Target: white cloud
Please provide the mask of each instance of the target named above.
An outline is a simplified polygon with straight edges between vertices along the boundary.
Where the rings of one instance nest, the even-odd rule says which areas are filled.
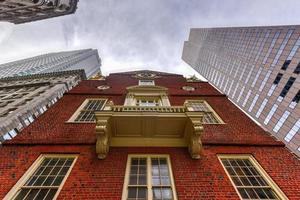
[[[300,1],[296,0],[242,0],[191,0],[187,1],[179,0],[100,0],[81,0],[78,5],[78,9],[75,14],[16,26],[5,23],[0,24],[0,63],[40,54],[47,52],[60,51],[84,48],[97,48],[102,60],[102,71],[106,74],[112,72],[129,70],[144,69],[160,70],[188,75],[192,75],[196,72],[185,64],[181,59],[183,43],[188,37],[189,29],[193,27],[238,26],[261,25],[292,24],[300,24]]]

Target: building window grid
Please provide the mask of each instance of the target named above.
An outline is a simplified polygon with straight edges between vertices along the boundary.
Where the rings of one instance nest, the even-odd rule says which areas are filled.
[[[262,42],[261,43],[258,51],[255,58],[255,62],[256,62],[261,54],[262,51],[267,39],[268,39],[270,34],[271,30],[268,30],[265,35]]]
[[[300,62],[299,62],[294,71],[293,72],[293,73],[298,74],[300,74]]]
[[[299,89],[296,95],[295,95],[291,102],[289,106],[290,108],[294,109],[299,102],[300,100],[300,91]]]
[[[222,80],[220,86],[224,91],[225,84],[223,84],[225,79],[225,77],[222,73]]]
[[[226,91],[227,89],[228,84],[229,82],[229,78],[227,77],[226,83],[224,88],[223,91]]]
[[[199,112],[204,112],[203,121],[204,124],[216,124],[223,123],[218,119],[220,119],[215,113],[213,109],[204,101],[187,101],[188,103],[188,108],[190,111]]]
[[[297,122],[295,122],[294,126],[290,129],[288,133],[285,137],[285,139],[284,137],[285,141],[290,142],[292,139],[296,134],[299,130],[300,128],[300,120],[299,118]]]
[[[256,102],[258,99],[259,95],[257,93],[254,98],[248,111],[251,112],[253,108],[256,103]]]
[[[229,88],[227,92],[229,94],[230,94],[234,81],[235,80],[232,80]]]
[[[233,100],[235,97],[236,92],[239,86],[239,84],[238,82],[234,90],[232,97]]]
[[[241,63],[237,64],[239,63],[235,63],[235,72],[234,77],[235,79],[239,70],[240,64]]]
[[[170,163],[168,156],[158,155],[130,155],[128,159],[128,163],[127,167],[126,176],[123,192],[123,200],[144,200],[148,199],[163,200],[177,200],[175,189]]]
[[[266,64],[266,62],[275,44],[280,34],[280,31],[279,31],[277,32],[276,32],[273,38],[270,46],[267,53],[266,54],[263,61],[263,64]]]
[[[270,70],[269,69],[264,79],[263,80],[259,89],[260,93],[262,91],[266,83],[269,78],[272,71]]]
[[[292,77],[291,76],[282,90],[277,100],[280,102],[281,102],[288,92],[289,90],[292,86],[296,79],[297,78]]]
[[[71,156],[69,155],[65,156],[61,155],[57,156],[43,155],[40,162],[38,159],[39,163],[38,166],[34,166],[35,168],[32,174],[23,178],[21,186],[16,185],[11,191],[16,191],[12,199],[28,199],[37,200],[42,199],[47,200],[54,199],[61,187],[64,181],[67,177],[70,171],[73,166],[77,156]],[[27,171],[31,171],[30,169]]]
[[[271,109],[264,121],[264,123],[266,126],[269,122],[271,118],[272,118],[278,107],[278,105],[276,104],[274,104]]]
[[[241,74],[239,78],[239,80],[240,82],[245,72],[247,65],[244,64],[243,66],[244,66]]]
[[[279,73],[278,74],[275,79],[272,85],[267,94],[269,96],[271,96],[276,88],[281,79],[283,75],[284,74]]]
[[[249,54],[248,59],[250,58],[254,51],[254,48],[255,50],[257,46],[258,48],[257,44],[259,44],[259,42],[262,37],[261,37],[263,33],[264,32],[257,32],[257,33],[255,37],[255,42]]]
[[[245,86],[243,86],[238,97],[237,102],[239,102],[241,97],[242,96],[245,89]]]
[[[245,81],[245,84],[247,84],[251,75],[253,70],[255,66],[253,64],[249,72]],[[248,67],[248,66],[247,65],[247,67]]]
[[[253,159],[249,156],[244,155],[242,156],[227,156],[229,157],[223,156],[219,157],[220,160],[226,172],[233,184],[237,191],[241,199],[282,199],[284,198],[282,193],[277,191],[279,190],[273,186],[276,184],[270,184],[271,178],[264,176],[262,171],[261,171],[260,167],[257,167],[258,163],[254,164]]]
[[[259,77],[262,70],[262,69],[260,66],[258,71],[259,72],[257,72],[255,77],[251,85],[251,87],[254,87],[258,78]]]
[[[75,119],[74,121],[77,122],[93,122],[95,121],[95,117],[94,112],[102,110],[106,102],[106,99],[88,99],[88,100],[84,107],[80,110],[78,115]]]
[[[292,60],[294,56],[299,48],[300,44],[300,36],[299,36],[292,49],[291,50],[290,54],[288,55],[287,60]]]
[[[215,85],[219,86],[222,75],[220,71],[219,73],[219,76],[217,82],[217,84]]]
[[[281,45],[277,52],[275,57],[271,65],[273,68],[278,62],[279,58],[281,55],[291,36],[294,30],[289,30],[284,39],[284,40]]]
[[[273,129],[274,132],[276,133],[280,130],[282,126],[285,122],[289,116],[290,114],[290,112],[289,111],[285,111],[281,117],[278,121]]]
[[[256,118],[260,118],[258,117],[260,116],[268,101],[268,99],[264,99],[264,100],[261,105],[259,109],[256,114]]]
[[[244,108],[252,92],[252,90],[249,90],[246,96],[242,105]]]

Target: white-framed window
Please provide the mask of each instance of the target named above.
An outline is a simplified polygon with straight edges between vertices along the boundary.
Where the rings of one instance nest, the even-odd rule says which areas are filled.
[[[6,200],[16,199],[20,200],[27,199],[37,200],[42,199],[48,200],[52,199],[56,199],[61,189],[77,159],[77,155],[73,155],[67,154],[66,155],[60,154],[44,154],[39,157],[26,172],[11,190],[4,198]]]
[[[169,155],[128,155],[126,171],[123,190],[122,200],[177,200],[176,192],[172,173],[170,160]]]
[[[204,112],[203,121],[203,123],[208,124],[222,124],[224,123],[220,117],[219,116],[207,102],[203,100],[187,100],[185,104],[186,104],[188,111],[197,112]]]
[[[161,105],[161,101],[160,98],[150,97],[137,97],[136,100],[136,106],[159,106]]]
[[[107,101],[107,99],[89,98],[91,99],[86,99],[82,104],[76,111],[68,121],[69,122],[84,122],[82,123],[91,122],[95,122],[95,116],[94,112],[97,111],[101,111],[105,105]]]
[[[236,190],[238,194],[241,199],[278,199],[282,200],[287,198],[277,185],[273,181],[255,159],[253,156],[247,154],[237,155],[229,155],[223,154],[225,155],[218,155],[219,160],[221,163],[226,173],[230,179],[232,184]]]
[[[155,85],[155,84],[154,80],[139,80],[139,85]]]

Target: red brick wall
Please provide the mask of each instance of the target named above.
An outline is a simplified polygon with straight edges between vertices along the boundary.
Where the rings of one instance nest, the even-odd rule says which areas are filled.
[[[113,101],[117,105],[123,105],[126,95],[126,87],[136,85],[139,81],[131,76],[134,74],[127,73],[126,75],[114,74],[101,81],[84,81],[73,89],[33,123],[22,131],[16,138],[4,144],[0,151],[0,199],[4,196],[24,173],[41,153],[79,153],[79,158],[72,172],[59,196],[59,199],[120,199],[122,192],[127,157],[128,153],[144,153],[170,154],[177,192],[180,200],[207,199],[239,199],[217,158],[215,154],[236,153],[243,153],[252,154],[290,199],[300,199],[300,161],[283,147],[283,143],[276,141],[266,133],[237,108],[224,96],[207,83],[202,82],[192,83],[186,83],[184,78],[178,75],[160,74],[161,78],[155,79],[156,85],[169,87],[169,98],[172,105],[182,105],[186,99],[205,99],[213,108],[226,124],[218,125],[204,125],[204,133],[202,139],[204,146],[203,156],[199,161],[191,159],[186,148],[112,148],[105,160],[98,160],[95,151],[95,124],[91,123],[78,124],[66,122],[73,114],[86,98],[93,97],[105,97]],[[186,92],[180,88],[185,85],[190,85],[197,88],[195,92]],[[102,91],[96,88],[100,85],[110,85],[111,89]]]
[[[60,100],[44,114],[40,117],[13,140],[8,143],[37,144],[64,144],[68,143],[85,144],[92,144],[96,142],[95,131],[95,124],[86,123],[82,124],[70,123],[66,123],[73,114],[86,98],[92,97],[107,98],[113,101],[115,105],[123,105],[126,97],[126,87],[138,84],[138,80],[130,75],[124,75],[116,74],[110,76],[104,81],[83,81]],[[218,92],[211,86],[207,83],[203,82],[190,83],[186,83],[182,76],[174,75],[167,75],[169,76],[155,79],[156,85],[168,87],[170,95],[169,98],[171,105],[183,105],[185,100],[190,99],[205,99],[219,115],[226,124],[218,125],[205,125],[204,133],[202,139],[204,144],[272,144],[283,145],[283,143],[276,141],[263,130],[259,127],[241,111],[235,106],[223,95]],[[197,88],[195,92],[190,93],[181,89],[183,85],[193,85]],[[108,84],[112,88],[102,91],[97,89],[97,85]]]
[[[121,199],[124,178],[127,159],[127,155],[138,153],[144,154],[148,153],[155,154],[169,154],[171,159],[172,168],[178,197],[181,200],[218,199],[238,199],[238,196],[230,182],[216,156],[219,153],[239,153],[252,154],[260,164],[290,199],[300,199],[300,174],[299,170],[300,166],[300,162],[288,152],[285,148],[279,147],[263,147],[257,148],[253,147],[215,146],[205,146],[201,160],[194,160],[190,158],[186,148],[111,148],[107,158],[104,160],[97,159],[94,145],[70,145],[66,146],[6,146],[0,149],[1,158],[0,167],[1,171],[0,176],[0,199],[5,195],[41,153],[78,153],[79,157],[60,194],[58,199]]]

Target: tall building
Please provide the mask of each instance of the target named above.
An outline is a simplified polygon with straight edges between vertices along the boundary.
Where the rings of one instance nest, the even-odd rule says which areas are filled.
[[[75,13],[77,6],[78,0],[0,0],[0,21],[7,21],[15,24],[19,24],[29,22],[46,19]]]
[[[29,58],[0,65],[0,78],[5,77],[9,77],[26,75],[33,74],[54,72],[70,70],[84,69],[85,73],[88,78],[92,77],[100,73],[101,60],[96,49],[85,49],[83,50],[79,50],[63,52],[50,53]]]
[[[84,80],[71,90],[41,116],[14,138],[4,142],[0,150],[0,183],[0,199],[93,199],[152,200],[247,199],[267,199],[296,200],[300,199],[300,160],[286,149],[283,143],[266,134],[264,130],[257,125],[223,95],[206,82],[188,81],[180,75],[149,71],[132,72],[111,74],[103,80]]]
[[[300,107],[299,103],[300,99],[300,25],[295,26],[244,27],[228,28],[207,28],[191,29],[190,33],[189,40],[185,42],[182,58],[186,62],[207,79],[209,83],[216,87],[243,110],[261,124],[261,126],[274,136],[285,143],[288,148],[300,156]]]
[[[11,139],[17,135],[22,130],[29,125],[42,114],[51,106],[57,102],[57,100],[63,96],[63,94],[78,84],[81,80],[85,80],[86,78],[84,70],[74,70],[72,71],[66,71],[32,75],[12,77],[4,78],[0,79],[0,143],[6,140]]]

